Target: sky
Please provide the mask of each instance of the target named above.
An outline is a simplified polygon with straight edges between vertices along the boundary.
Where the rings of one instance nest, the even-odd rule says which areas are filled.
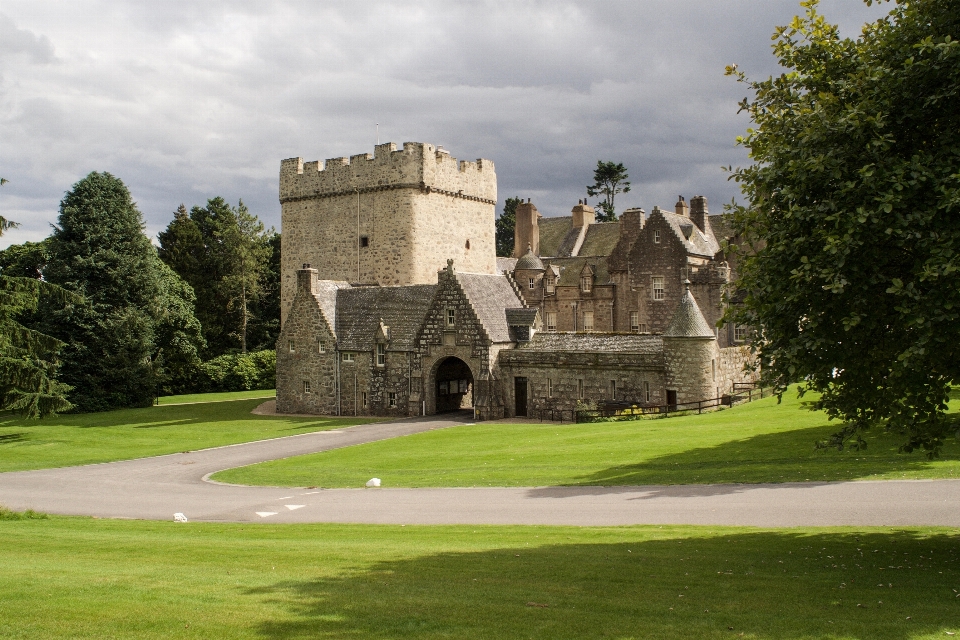
[[[279,229],[278,176],[281,159],[299,156],[308,161],[373,152],[378,133],[381,142],[419,141],[443,146],[460,160],[489,159],[496,165],[501,210],[506,197],[531,198],[544,216],[567,215],[590,184],[598,159],[626,164],[632,191],[617,196],[616,207],[671,208],[679,195],[705,195],[714,214],[740,194],[722,167],[747,165],[748,155],[735,141],[750,124],[737,108],[748,89],[723,73],[733,63],[755,80],[780,72],[771,50],[771,33],[801,11],[797,0],[417,1],[378,1],[160,0],[5,0],[0,6],[0,176],[10,181],[0,189],[0,215],[22,225],[0,237],[0,246],[43,239],[51,232],[63,194],[90,171],[107,171],[124,180],[143,214],[148,235],[154,238],[169,222],[179,204],[200,205],[219,195],[235,205],[240,199],[269,226]],[[890,4],[868,7],[860,0],[823,0],[820,11],[847,36],[857,37],[863,24],[890,11]]]

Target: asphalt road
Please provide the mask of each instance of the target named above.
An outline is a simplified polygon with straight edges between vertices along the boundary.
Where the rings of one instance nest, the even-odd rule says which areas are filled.
[[[390,488],[387,476],[381,489],[346,489],[249,487],[214,483],[207,478],[217,471],[258,462],[338,448],[462,424],[468,416],[456,415],[373,424],[151,458],[65,468],[0,474],[0,504],[18,510],[29,508],[49,513],[119,518],[171,520],[176,512],[196,521],[301,523],[320,522],[398,524],[521,524],[576,525],[685,524],[746,525],[769,527],[852,525],[943,525],[960,527],[960,480],[656,486],[402,489]]]

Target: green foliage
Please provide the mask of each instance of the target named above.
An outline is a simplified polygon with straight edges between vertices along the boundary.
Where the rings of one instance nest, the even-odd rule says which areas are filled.
[[[603,196],[603,200],[598,205],[597,221],[602,222],[616,221],[615,196],[620,193],[626,193],[630,191],[630,185],[628,173],[623,163],[606,162],[598,160],[597,166],[594,172],[594,185],[587,185],[587,193],[591,196]]]
[[[159,234],[159,257],[191,285],[196,295],[196,314],[201,324],[206,344],[205,357],[212,357],[238,350],[245,352],[250,345],[259,349],[273,346],[279,331],[279,235],[271,229],[265,232],[262,224],[240,200],[238,207],[230,207],[222,197],[209,199],[205,207],[194,207],[188,212],[182,204],[167,228]]]
[[[158,257],[154,262],[159,275],[159,292],[153,314],[154,318],[157,348],[154,359],[158,369],[158,380],[161,385],[162,394],[166,395],[193,390],[201,362],[200,353],[205,344],[200,323],[194,315],[195,296],[192,288]]]
[[[158,382],[164,379],[163,358],[176,365],[191,359],[191,347],[183,343],[197,337],[190,311],[189,292],[173,273],[162,269],[153,246],[143,232],[142,218],[123,182],[108,173],[93,173],[78,182],[62,201],[57,225],[49,241],[49,255],[43,278],[85,298],[61,307],[43,304],[37,317],[38,328],[64,343],[60,380],[74,388],[71,399],[80,411],[101,411],[114,408],[151,405]]]
[[[7,276],[41,279],[45,267],[48,260],[48,239],[37,242],[28,242],[18,245],[11,245],[0,251],[0,274]]]
[[[503,211],[496,221],[495,232],[496,254],[499,257],[509,257],[513,254],[515,239],[515,214],[517,206],[523,202],[523,198],[507,198],[505,202]]]
[[[43,417],[67,410],[74,406],[64,397],[71,387],[56,380],[58,352],[66,345],[54,337],[29,328],[20,322],[21,316],[34,312],[41,297],[60,305],[80,302],[79,297],[70,295],[60,287],[34,279],[0,275],[0,411],[13,411],[30,418]]]
[[[238,354],[227,354],[203,363],[201,367],[202,377],[197,386],[206,391],[236,391],[256,389],[274,389],[276,385],[276,351],[272,349]]]
[[[754,123],[739,142],[749,149],[753,164],[732,173],[750,204],[732,207],[743,250],[738,291],[745,303],[731,312],[733,322],[760,327],[755,343],[767,381],[782,389],[793,380],[822,394],[813,406],[850,423],[826,443],[841,447],[852,437],[859,448],[863,430],[881,419],[907,434],[904,451],[922,448],[935,455],[952,427],[944,418],[949,383],[960,379],[960,114],[960,5],[952,0],[900,1],[887,17],[866,26],[858,40],[844,39],[817,11],[817,1],[805,1],[806,14],[776,30],[774,51],[786,72],[763,81],[750,81],[733,66],[727,69],[754,92],[741,106]]]

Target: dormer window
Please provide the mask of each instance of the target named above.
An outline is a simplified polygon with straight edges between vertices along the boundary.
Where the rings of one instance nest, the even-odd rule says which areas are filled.
[[[382,367],[385,366],[386,353],[385,344],[379,342],[376,346],[376,362],[378,367]]]
[[[545,283],[546,293],[551,294],[555,293],[555,280],[552,278],[546,278]]]
[[[593,278],[589,275],[581,276],[581,290],[584,292],[590,292],[592,289],[592,282]]]

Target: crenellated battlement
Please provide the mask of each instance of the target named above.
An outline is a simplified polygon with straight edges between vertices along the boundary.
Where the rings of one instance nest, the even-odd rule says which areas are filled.
[[[302,158],[292,158],[281,161],[279,198],[281,203],[302,200],[341,196],[349,194],[398,189],[415,189],[492,204],[496,203],[496,176],[493,162],[489,160],[459,161],[441,148],[427,143],[405,142],[400,150],[395,143],[376,144],[374,154],[367,153],[318,161],[304,162]]]

